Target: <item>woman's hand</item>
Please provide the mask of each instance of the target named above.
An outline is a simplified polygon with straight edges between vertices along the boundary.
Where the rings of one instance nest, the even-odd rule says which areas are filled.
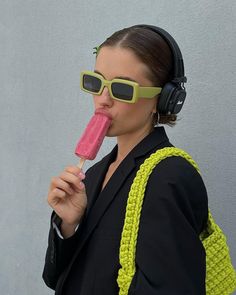
[[[82,181],[85,177],[84,173],[76,166],[69,166],[57,177],[53,177],[51,181],[47,200],[49,204],[57,214],[62,220],[61,230],[63,237],[68,237],[72,235],[76,227],[80,222],[81,218],[83,215],[87,206],[87,198],[84,184]]]

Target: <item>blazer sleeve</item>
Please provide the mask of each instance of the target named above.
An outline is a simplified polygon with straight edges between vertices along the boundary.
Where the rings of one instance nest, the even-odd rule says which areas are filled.
[[[53,222],[60,226],[61,219],[53,212],[52,214],[48,240],[48,245],[46,253],[45,262],[43,272],[43,278],[46,285],[51,288],[55,290],[58,280],[60,276],[70,262],[76,250],[80,230],[79,228],[73,236],[67,239],[62,239],[57,235],[56,231],[53,227]]]
[[[198,236],[207,222],[208,212],[208,208],[207,193],[201,177],[195,169],[185,159],[178,157],[172,157],[163,161],[155,168],[150,177],[146,188],[145,197],[141,214],[136,253],[136,272],[131,284],[129,291],[129,295],[155,295],[164,295],[168,294],[175,295],[205,295],[205,253],[204,248]]]
[[[84,220],[86,219],[87,209],[83,217],[77,230],[73,236],[69,238],[65,239],[61,239],[58,235],[53,227],[54,222],[60,229],[61,220],[59,216],[54,212],[52,213],[49,233],[48,240],[48,245],[46,253],[45,262],[42,276],[45,283],[48,287],[55,290],[59,279],[61,275],[70,263],[75,253],[78,246],[80,234],[82,230]],[[90,167],[86,173],[86,177],[84,181],[86,188],[90,185],[91,187],[91,177],[87,177],[87,173],[92,169]],[[90,179],[90,182],[87,180]]]

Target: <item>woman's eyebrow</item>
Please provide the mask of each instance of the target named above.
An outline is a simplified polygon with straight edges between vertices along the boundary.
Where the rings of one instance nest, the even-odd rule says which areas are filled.
[[[125,76],[118,76],[114,78],[119,79],[131,81],[138,83],[137,81],[129,77]],[[101,74],[98,70],[94,70],[94,72],[100,75],[105,79],[105,78],[102,73]]]
[[[94,73],[96,73],[100,75],[105,79],[105,77],[101,74],[103,73],[98,72],[100,71],[94,70]]]

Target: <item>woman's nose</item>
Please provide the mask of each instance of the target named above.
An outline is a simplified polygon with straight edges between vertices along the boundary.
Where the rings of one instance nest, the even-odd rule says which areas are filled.
[[[96,96],[96,98],[95,98],[97,102],[100,106],[110,106],[108,107],[112,106],[113,102],[113,100],[110,95],[109,90],[106,86],[105,86],[100,96]]]

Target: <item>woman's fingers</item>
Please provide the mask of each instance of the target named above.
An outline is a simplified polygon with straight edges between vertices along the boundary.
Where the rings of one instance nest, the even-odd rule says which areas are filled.
[[[84,185],[82,181],[85,177],[84,173],[77,167],[72,166],[68,166],[59,176],[60,177],[53,177],[51,181],[50,191],[54,189],[55,188],[59,188],[66,192],[66,193],[70,195],[74,193],[75,192],[79,192],[84,189]]]
[[[74,191],[69,183],[61,178],[62,177],[54,177],[52,180],[52,189],[57,188],[58,188],[62,190],[68,194],[68,195],[72,195],[74,192]]]
[[[58,188],[54,188],[48,195],[48,201],[49,205],[53,208],[59,203],[66,197],[66,192]]]
[[[57,204],[62,201],[66,199],[65,198],[70,196],[74,197],[76,193],[84,193],[85,191],[85,186],[83,182],[82,181],[85,177],[84,173],[78,167],[74,166],[69,166],[57,177],[53,177],[51,181],[50,189],[48,195],[48,202],[52,207],[57,205]]]
[[[48,203],[62,219],[65,223],[70,224],[78,224],[78,223],[83,215],[87,205],[87,199],[85,187],[83,180],[85,177],[84,173],[77,167],[69,166],[57,177],[53,177],[51,181],[48,196]]]
[[[63,171],[59,177],[61,180],[69,184],[71,189],[76,190],[74,191],[79,192],[81,189],[81,179],[77,176],[76,176],[73,174],[69,172],[64,171],[64,173]]]
[[[65,171],[73,174],[78,177],[82,180],[85,178],[85,174],[83,173],[81,169],[76,166],[69,166],[65,168]]]

